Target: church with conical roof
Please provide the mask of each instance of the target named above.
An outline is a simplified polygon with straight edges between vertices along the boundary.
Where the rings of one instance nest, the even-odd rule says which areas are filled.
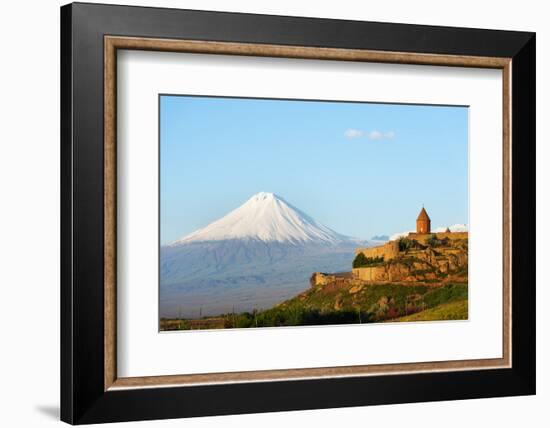
[[[406,238],[422,245],[429,245],[430,240],[434,239],[452,241],[468,238],[468,232],[453,232],[447,227],[444,232],[431,232],[431,219],[423,205],[416,220],[416,231],[409,232],[406,236],[402,235],[397,239],[387,242],[380,246],[360,248],[356,248],[356,254],[361,253],[368,258],[381,258],[387,261],[399,257],[402,253],[399,244],[399,239]]]
[[[426,211],[424,207],[423,206],[417,218],[416,223],[416,233],[419,234],[429,234],[431,231],[431,220]]]
[[[460,239],[468,239],[468,232],[453,232],[447,227],[444,232],[432,232],[431,227],[431,219],[423,205],[416,219],[416,229],[414,232],[410,232],[407,237],[415,240],[422,244],[426,244],[428,240],[435,238],[440,240],[445,239],[455,240]]]

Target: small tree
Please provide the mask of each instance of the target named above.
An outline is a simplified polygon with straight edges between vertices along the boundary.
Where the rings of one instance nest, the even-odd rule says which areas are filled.
[[[410,249],[420,249],[424,248],[417,240],[408,238],[406,237],[401,237],[398,242],[399,252],[404,252]]]
[[[432,234],[428,240],[426,242],[431,248],[436,247],[440,245],[440,243],[435,234]]]
[[[353,262],[353,268],[358,268],[362,267],[378,265],[384,262],[384,257],[382,256],[370,257],[366,257],[363,253],[359,253],[355,258]]]
[[[410,248],[412,247],[412,241],[409,239],[405,237],[401,237],[398,242],[399,251],[402,252],[406,251]]]
[[[443,246],[448,246],[449,244],[449,239],[445,237],[446,238],[441,239],[441,240],[437,238],[437,235],[433,234],[432,234],[430,238],[427,240],[427,244],[431,247],[433,248]]]
[[[361,251],[355,258],[352,265],[353,265],[353,268],[358,268],[366,265],[367,263],[367,258]]]

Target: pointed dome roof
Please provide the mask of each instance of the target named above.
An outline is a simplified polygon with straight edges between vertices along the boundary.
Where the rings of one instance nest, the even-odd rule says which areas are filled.
[[[417,218],[417,222],[419,220],[431,220],[423,206]]]

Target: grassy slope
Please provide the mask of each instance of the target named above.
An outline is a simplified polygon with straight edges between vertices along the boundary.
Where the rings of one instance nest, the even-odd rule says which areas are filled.
[[[410,315],[390,320],[388,322],[400,322],[423,321],[450,320],[468,320],[468,303],[466,299],[454,302],[443,304],[433,308]]]
[[[468,289],[467,284],[451,284],[438,287],[432,287],[425,285],[405,286],[393,284],[366,285],[358,291],[352,290],[352,287],[332,287],[312,288],[292,299],[283,303],[276,307],[259,313],[257,317],[266,318],[266,325],[270,324],[269,320],[274,320],[276,325],[298,325],[315,321],[324,324],[347,323],[364,322],[376,322],[399,317],[433,308],[446,303],[461,301],[466,301],[468,297]]]
[[[334,287],[312,288],[301,294],[279,305],[276,309],[290,308],[295,306],[324,311],[333,311],[337,305],[340,310],[355,310],[359,309],[369,311],[381,301],[386,299],[396,307],[414,306],[425,307],[433,307],[445,302],[467,299],[467,284],[450,284],[439,287],[420,285],[406,286],[394,284],[384,284],[366,285],[359,289],[352,290],[355,287]]]
[[[297,296],[273,308],[253,313],[227,314],[216,317],[205,317],[200,320],[187,320],[176,322],[172,320],[161,321],[161,330],[182,329],[238,328],[336,324],[367,323],[393,320],[406,321],[411,317],[410,321],[441,319],[467,319],[467,307],[463,303],[467,301],[468,291],[467,284],[452,284],[437,287],[431,287],[427,285],[406,286],[393,284],[366,285],[359,289],[347,286],[335,286],[313,287]],[[444,306],[451,303],[459,303],[457,305]]]

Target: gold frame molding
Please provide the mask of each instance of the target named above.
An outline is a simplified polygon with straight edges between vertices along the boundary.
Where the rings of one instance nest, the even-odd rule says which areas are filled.
[[[104,390],[134,388],[176,386],[189,386],[203,384],[249,382],[314,378],[366,376],[372,375],[504,368],[511,367],[511,212],[511,185],[512,181],[511,156],[511,58],[447,55],[293,46],[165,39],[105,36],[104,41]],[[116,123],[117,49],[271,57],[347,61],[485,68],[501,69],[503,85],[503,258],[503,358],[392,364],[234,372],[121,378],[117,377],[116,338],[117,325],[116,316],[116,228],[117,174]]]

